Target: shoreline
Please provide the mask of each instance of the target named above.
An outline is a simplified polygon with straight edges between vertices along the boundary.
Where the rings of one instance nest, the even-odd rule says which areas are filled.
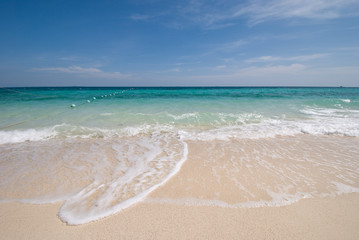
[[[359,189],[357,175],[357,148],[359,140],[355,138],[344,137],[303,135],[294,137],[279,137],[272,139],[253,139],[224,141],[220,140],[208,141],[188,141],[188,155],[178,172],[167,181],[149,194],[144,200],[110,216],[80,225],[68,225],[58,217],[63,202],[39,205],[26,203],[6,202],[0,203],[0,239],[221,239],[359,239]],[[53,189],[56,185],[48,185],[48,180],[35,182],[46,185],[30,184],[29,193],[33,193],[32,188],[44,186],[43,190]],[[88,141],[77,144],[77,150],[85,150],[90,146]],[[253,208],[245,203],[274,203],[271,207],[260,205]],[[224,206],[207,204],[201,206],[201,202],[209,203],[224,202]],[[186,204],[186,199],[195,199],[194,204]],[[113,166],[109,166],[104,173],[112,173]],[[117,160],[109,154],[109,162]],[[97,198],[90,198],[85,203],[89,203]],[[74,179],[70,178],[68,184],[73,184]],[[308,193],[311,198],[307,198],[302,193]],[[80,203],[74,207],[82,207],[84,203]],[[63,172],[68,174],[68,169],[64,167]],[[74,176],[78,176],[78,171],[74,171]],[[43,169],[49,171],[46,164]],[[227,207],[236,205],[245,207]],[[19,194],[23,192],[18,189]]]

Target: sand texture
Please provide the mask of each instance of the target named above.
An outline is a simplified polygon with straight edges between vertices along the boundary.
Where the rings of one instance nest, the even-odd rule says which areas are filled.
[[[282,207],[242,209],[232,209],[217,207],[200,207],[163,204],[139,204],[110,217],[94,222],[78,226],[68,226],[56,217],[59,205],[28,205],[16,203],[0,204],[1,221],[0,226],[1,239],[359,239],[359,194],[350,194],[344,196],[317,200],[307,199],[291,205]]]
[[[111,216],[81,225],[69,226],[57,216],[62,203],[37,205],[12,202],[0,202],[0,239],[359,239],[359,199],[356,160],[355,154],[357,141],[349,138],[340,138],[334,139],[325,137],[317,138],[303,136],[299,138],[282,138],[263,140],[232,141],[188,142],[188,158],[178,173],[163,185],[152,192],[142,201]]]

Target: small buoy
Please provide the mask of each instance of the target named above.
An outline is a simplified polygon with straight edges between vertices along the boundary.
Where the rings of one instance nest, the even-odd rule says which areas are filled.
[[[90,103],[90,100],[87,100],[88,103]]]
[[[75,108],[76,106],[77,105],[73,104],[72,103],[71,108]]]
[[[97,99],[95,98],[97,97],[93,97],[93,100]]]

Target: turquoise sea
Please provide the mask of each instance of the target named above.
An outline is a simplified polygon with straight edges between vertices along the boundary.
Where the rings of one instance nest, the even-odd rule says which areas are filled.
[[[280,135],[291,135],[299,133],[318,134],[334,134],[350,136],[359,136],[358,118],[359,114],[359,88],[205,88],[75,88],[24,88],[0,89],[0,106],[1,110],[0,123],[0,143],[27,141],[32,137],[40,140],[45,135],[39,136],[35,135],[48,133],[49,137],[62,136],[80,136],[85,137],[89,135],[100,137],[105,137],[109,134],[129,134],[144,131],[153,131],[161,128],[188,131],[198,134],[204,134],[211,130],[220,133],[224,133],[223,137],[260,137]],[[35,133],[28,136],[26,132],[30,130]],[[19,133],[15,140],[14,132]],[[77,106],[71,109],[72,104]]]
[[[327,189],[335,189],[324,194],[336,194],[340,192],[357,192],[359,172],[358,144],[359,130],[359,88],[313,88],[291,87],[151,87],[77,87],[49,88],[0,88],[0,201],[17,201],[34,203],[65,202],[58,214],[61,219],[70,224],[80,224],[108,216],[145,199],[151,192],[167,182],[171,177],[178,173],[191,154],[191,144],[201,142],[206,149],[211,144],[237,143],[227,149],[227,153],[238,147],[247,153],[252,147],[246,148],[246,144],[263,144],[267,141],[290,141],[309,138],[324,142],[320,152],[314,151],[304,154],[305,150],[298,145],[305,161],[320,158],[327,152],[326,146],[346,146],[349,150],[348,161],[341,163],[334,159],[330,167],[344,170],[337,174],[342,179],[329,182]],[[293,199],[315,196],[320,191],[314,188],[309,191],[299,188],[290,192]],[[295,148],[288,149],[283,143],[280,148],[272,150],[277,154],[290,151],[297,153]],[[283,198],[274,198],[265,205],[281,205]],[[276,193],[290,198],[286,189],[276,187]],[[218,148],[212,148],[212,156],[220,155]],[[259,200],[254,196],[250,202],[261,205]],[[232,155],[240,160],[243,155],[238,152]],[[345,169],[351,169],[350,175],[346,175]],[[261,164],[258,156],[252,159]],[[300,184],[293,180],[289,185]]]

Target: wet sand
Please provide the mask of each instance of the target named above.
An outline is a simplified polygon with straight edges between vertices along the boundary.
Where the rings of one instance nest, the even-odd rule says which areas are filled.
[[[111,216],[89,223],[70,227],[57,216],[62,203],[37,205],[11,202],[7,203],[0,203],[0,239],[359,239],[359,201],[356,152],[357,139],[324,137],[316,138],[304,136],[300,138],[282,138],[263,140],[249,140],[238,142],[216,141],[204,143],[199,141],[188,143],[189,149],[188,159],[182,166],[181,170],[167,182],[147,196],[145,200]],[[346,182],[350,185],[339,185],[335,182]],[[271,191],[279,194],[270,196]]]

